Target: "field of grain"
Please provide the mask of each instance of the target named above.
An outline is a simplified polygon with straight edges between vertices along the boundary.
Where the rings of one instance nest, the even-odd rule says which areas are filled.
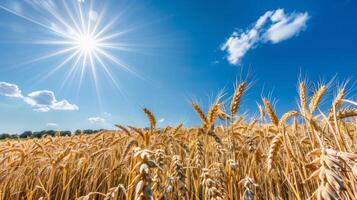
[[[331,89],[322,84],[313,91],[309,91],[302,81],[298,86],[299,110],[291,110],[278,117],[270,100],[263,98],[258,108],[260,116],[249,120],[237,114],[247,87],[247,83],[243,82],[236,86],[236,90],[230,99],[218,98],[205,113],[196,102],[191,105],[203,123],[200,127],[190,128],[179,125],[175,127],[157,128],[154,114],[149,109],[142,109],[148,118],[149,128],[143,128],[119,125],[115,131],[102,131],[96,134],[60,137],[46,137],[39,139],[17,139],[0,142],[0,199],[107,199],[168,199],[198,199],[246,199],[357,199],[357,115],[356,102],[345,99],[345,88],[338,88],[334,98],[325,100],[330,104],[329,110],[321,111],[319,105],[323,97]]]

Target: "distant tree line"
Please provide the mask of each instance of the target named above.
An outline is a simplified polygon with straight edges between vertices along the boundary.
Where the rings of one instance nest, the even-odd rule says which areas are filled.
[[[49,130],[37,131],[31,132],[33,131],[24,131],[23,133],[19,134],[12,134],[6,133],[0,134],[0,140],[10,139],[25,138],[41,138],[45,136],[67,136],[85,134],[94,134],[98,132],[103,130],[104,129],[97,130],[87,129],[85,130],[77,130],[72,133],[71,131],[61,131]]]

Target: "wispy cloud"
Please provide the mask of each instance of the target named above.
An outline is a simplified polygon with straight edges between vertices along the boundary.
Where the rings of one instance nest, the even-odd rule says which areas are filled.
[[[160,123],[163,123],[165,120],[165,118],[161,118],[157,121]]]
[[[103,116],[107,118],[111,117],[113,115],[111,113],[107,112],[103,112]]]
[[[49,127],[58,127],[58,124],[54,123],[47,123],[46,126]]]
[[[64,100],[58,101],[55,96],[54,92],[48,90],[44,90],[36,91],[30,93],[26,96],[22,95],[22,93],[18,86],[14,84],[5,82],[0,82],[0,95],[10,97],[21,99],[26,103],[30,105],[35,108],[33,109],[36,111],[43,112],[47,112],[51,110],[77,110],[79,109],[77,105],[69,103],[67,100]]]
[[[309,18],[308,12],[300,13],[295,12],[291,13],[285,13],[283,9],[276,9],[278,10],[268,11],[263,15],[253,24],[252,28],[246,30],[242,32],[235,31],[232,34],[221,47],[221,51],[227,51],[228,54],[227,57],[228,62],[232,64],[239,64],[241,60],[248,51],[256,47],[260,44],[269,42],[275,44],[290,38],[297,35],[306,28],[306,24]]]
[[[101,124],[105,122],[105,119],[100,117],[89,117],[88,120],[90,123],[95,124]]]

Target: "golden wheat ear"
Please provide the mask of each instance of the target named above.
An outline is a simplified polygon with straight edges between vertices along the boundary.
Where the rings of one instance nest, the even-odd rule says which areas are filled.
[[[196,103],[192,102],[191,104],[193,108],[196,112],[200,118],[202,122],[204,125],[209,123],[208,122],[208,121],[206,116],[202,110]]]
[[[274,124],[276,126],[280,125],[279,124],[279,121],[277,116],[274,111],[271,105],[267,99],[265,98],[263,98],[263,102],[269,117],[273,125]]]
[[[151,128],[153,129],[156,128],[156,120],[153,114],[149,109],[145,108],[143,108],[144,113],[145,113],[149,120]]]
[[[245,84],[247,83],[243,82],[241,83],[237,86],[232,99],[230,109],[232,117],[234,115],[235,115],[239,107],[240,101],[241,103],[241,98],[245,90],[247,85]]]
[[[327,89],[327,86],[326,85],[322,85],[316,90],[311,98],[309,106],[310,113],[313,113],[316,109],[322,98],[322,97],[325,93]]]
[[[353,108],[349,109],[346,109],[341,111],[336,114],[337,119],[342,119],[352,117],[356,117],[357,115],[357,108]]]
[[[116,124],[118,125],[114,125],[129,136],[131,136],[130,131],[126,128],[123,126],[119,124]]]
[[[290,118],[298,115],[299,113],[296,111],[288,111],[290,112],[286,112],[281,118],[279,122],[280,127],[281,126],[285,125],[286,121]]]
[[[211,106],[208,112],[207,117],[208,127],[209,127],[214,124],[215,119],[218,117],[220,108],[220,104],[219,103],[215,103],[215,104]]]
[[[299,85],[299,93],[300,103],[301,111],[304,115],[305,114],[307,105],[306,87],[305,83],[303,82],[302,81]]]

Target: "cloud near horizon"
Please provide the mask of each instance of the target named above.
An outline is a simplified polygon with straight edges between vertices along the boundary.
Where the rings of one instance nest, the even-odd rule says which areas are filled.
[[[21,91],[17,85],[5,82],[0,82],[0,95],[10,97],[21,99],[26,103],[30,105],[34,108],[35,111],[42,112],[47,112],[51,110],[68,110],[66,111],[75,110],[79,110],[78,106],[74,104],[69,103],[67,100],[63,100],[59,101],[57,100],[53,91],[45,90],[34,91],[30,93],[26,96],[22,95]]]
[[[105,119],[100,117],[89,117],[88,120],[90,123],[95,124],[101,124],[105,122]]]
[[[47,123],[46,126],[49,127],[58,127],[58,124],[54,123]]]
[[[273,11],[268,11],[257,20],[253,25],[253,27],[243,32],[234,31],[232,34],[221,47],[221,51],[228,51],[227,59],[229,63],[234,65],[239,64],[241,60],[248,51],[256,47],[260,44],[266,43],[271,42],[269,43],[275,44],[295,36],[306,29],[306,24],[309,18],[308,12],[300,13],[285,13],[283,9],[278,9]]]

